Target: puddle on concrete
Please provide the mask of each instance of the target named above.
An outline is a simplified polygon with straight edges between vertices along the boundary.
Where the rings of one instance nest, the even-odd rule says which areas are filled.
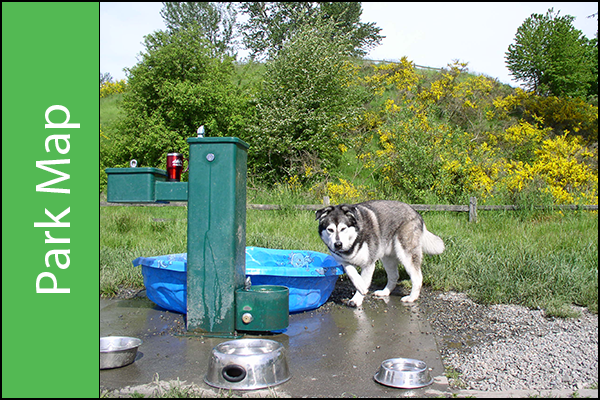
[[[114,300],[109,304],[105,304],[100,313],[100,336],[130,336],[141,335],[145,337],[149,335],[173,335],[185,329],[185,319],[183,314],[168,311],[159,307],[146,297],[126,300]]]

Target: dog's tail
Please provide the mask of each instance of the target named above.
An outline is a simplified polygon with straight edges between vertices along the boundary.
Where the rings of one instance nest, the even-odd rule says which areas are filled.
[[[444,251],[445,247],[443,240],[439,237],[433,234],[427,230],[425,226],[423,228],[423,234],[421,238],[421,243],[423,252],[431,255],[440,254]]]

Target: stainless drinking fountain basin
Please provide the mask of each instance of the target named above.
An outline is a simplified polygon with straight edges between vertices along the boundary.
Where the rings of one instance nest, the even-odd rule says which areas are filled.
[[[433,381],[426,363],[420,360],[405,358],[394,358],[383,361],[379,369],[375,375],[374,380],[381,384],[392,387],[408,389],[414,389],[430,385]]]
[[[204,379],[207,384],[217,388],[241,390],[251,390],[271,387],[285,382],[291,378],[287,362],[287,353],[285,347],[280,343],[272,340],[262,339],[238,339],[224,342],[216,346],[212,350],[207,373]]]

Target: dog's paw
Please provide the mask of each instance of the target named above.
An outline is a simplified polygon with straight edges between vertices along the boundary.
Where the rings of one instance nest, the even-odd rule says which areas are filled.
[[[356,303],[351,299],[342,299],[342,303],[346,306],[348,307],[355,308],[357,307]]]
[[[363,303],[359,304],[354,303],[351,299],[348,304],[349,307],[358,309],[362,310],[363,308],[362,309],[362,304]]]
[[[361,306],[363,302],[364,296],[358,292],[353,296],[353,298],[347,301],[346,304],[347,305],[351,307],[355,307],[357,308]]]
[[[374,291],[373,294],[374,296],[379,297],[386,297],[390,295],[390,292],[388,288],[383,288],[385,289]]]
[[[411,303],[417,300],[418,296],[414,296],[410,295],[409,296],[405,296],[401,298],[402,303],[403,302],[407,302]]]

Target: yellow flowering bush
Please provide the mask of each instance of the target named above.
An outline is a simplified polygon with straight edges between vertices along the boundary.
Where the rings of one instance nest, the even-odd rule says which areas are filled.
[[[333,204],[352,203],[375,197],[401,198],[412,203],[465,204],[470,196],[477,196],[483,204],[598,204],[597,146],[591,146],[597,136],[597,108],[579,99],[543,98],[519,89],[512,89],[482,75],[465,75],[466,63],[455,62],[439,73],[421,73],[404,57],[399,63],[374,65],[372,74],[364,78],[353,77],[373,90],[376,100],[353,120],[345,119],[338,122],[339,129],[349,131],[337,145],[337,150],[344,160],[354,160],[355,165],[348,164],[343,174],[353,173],[354,182],[337,173],[333,177],[322,167],[319,160],[305,159],[301,168],[285,182],[287,188],[297,191],[309,184],[311,196],[320,199],[327,195]],[[378,194],[371,193],[375,186]]]
[[[104,82],[100,87],[100,98],[103,98],[113,94],[120,93],[124,93],[127,86],[127,82],[123,79],[116,82]]]
[[[463,75],[467,64],[456,62],[433,79],[425,79],[415,71],[413,64],[404,59],[401,64],[375,66],[375,75],[369,81],[376,83],[377,93],[382,94],[392,86],[399,90],[401,95],[383,100],[379,111],[371,110],[371,115],[380,115],[381,123],[372,125],[372,146],[356,153],[357,159],[374,174],[384,195],[400,193],[407,201],[433,201],[463,204],[471,195],[501,203],[511,203],[550,197],[556,204],[577,203],[597,204],[597,149],[586,147],[586,140],[597,138],[597,108],[578,99],[542,98],[517,88],[507,95],[499,95],[498,82],[484,76]],[[559,128],[569,126],[578,135],[564,134]]]
[[[590,143],[598,140],[598,107],[588,103],[580,98],[561,98],[554,96],[545,97],[536,95],[531,92],[526,92],[520,88],[516,88],[514,93],[503,97],[498,97],[492,101],[496,111],[491,114],[500,118],[508,119],[511,115],[524,118],[526,121],[539,123],[547,128],[551,128],[555,135],[559,135],[565,130],[576,133]]]
[[[496,190],[496,183],[500,178],[505,165],[506,160],[500,157],[496,149],[491,147],[485,142],[480,145],[476,145],[471,141],[472,137],[468,132],[464,132],[462,135],[454,133],[453,137],[454,145],[447,139],[444,147],[447,149],[440,157],[443,162],[440,168],[445,175],[451,178],[449,182],[439,182],[440,187],[445,187],[446,191],[452,190],[451,194],[455,194],[461,191],[485,199],[489,197],[494,197]],[[457,141],[462,141],[460,145],[456,144]],[[453,181],[455,185],[450,185]],[[461,182],[459,186],[455,184]]]
[[[499,186],[505,187],[512,196],[532,185],[541,194],[549,194],[556,204],[597,204],[597,148],[594,152],[585,146],[585,141],[597,140],[597,124],[598,112],[596,107],[577,98],[542,97],[518,88],[514,94],[494,99],[495,115],[502,119],[508,119],[515,116],[521,117],[518,123],[507,128],[496,136],[510,161],[506,165],[504,177]],[[566,127],[572,128],[579,136],[570,135]],[[596,167],[592,168],[587,162],[594,159]]]
[[[359,74],[360,70],[360,66],[347,60],[342,63],[342,69],[347,72],[344,77],[341,81],[341,85],[345,87],[349,87],[354,86],[363,81]]]
[[[492,92],[497,91],[499,84],[490,78],[482,75],[465,75],[467,64],[456,61],[452,64],[448,64],[448,69],[443,71],[439,79],[431,82],[429,87],[419,93],[418,98],[421,104],[412,107],[423,111],[427,108],[434,112],[434,115],[441,116],[462,129],[468,129],[476,136],[481,136],[489,127],[489,113],[494,107],[491,101]]]
[[[551,131],[551,128],[541,128],[536,124],[532,124],[521,119],[517,124],[510,126],[494,137],[497,141],[497,145],[501,145],[506,156],[514,160],[529,162],[535,160],[535,150],[538,149],[544,139],[547,138]]]
[[[287,183],[292,191],[296,191],[301,187],[300,178],[298,175],[293,175],[287,179]]]
[[[536,150],[537,159],[533,165],[534,172],[543,178],[548,186],[544,190],[550,193],[558,204],[598,204],[598,175],[591,168],[582,161],[582,157],[588,157],[592,154],[582,146],[581,138],[570,136],[566,131],[564,135],[545,140],[540,149]]]
[[[365,111],[362,117],[362,123],[368,131],[369,130],[375,129],[377,128],[384,122],[382,117],[379,112],[369,111]]]
[[[535,175],[533,167],[528,163],[521,161],[510,160],[505,165],[504,171],[505,175],[503,179],[505,187],[509,190],[512,195],[523,190],[534,178]]]
[[[414,88],[417,83],[419,78],[416,72],[414,63],[410,61],[405,57],[404,57],[397,63],[391,63],[374,65],[374,74],[365,78],[365,83],[372,85],[375,94],[382,95],[388,86],[394,86],[402,92],[409,92]]]
[[[358,152],[357,158],[374,173],[385,193],[391,194],[399,190],[406,194],[406,199],[415,200],[428,198],[432,201],[456,199],[462,196],[470,175],[478,178],[475,187],[484,192],[489,192],[490,180],[481,166],[473,166],[473,162],[465,162],[465,148],[476,147],[470,141],[471,133],[460,133],[450,124],[439,118],[439,105],[452,99],[458,105],[455,112],[464,113],[464,108],[478,110],[479,92],[488,90],[491,85],[485,77],[475,77],[461,82],[457,80],[467,64],[455,62],[435,80],[426,85],[412,63],[403,58],[400,63],[376,66],[371,82],[376,82],[379,94],[392,87],[402,94],[384,101],[380,110],[382,124],[373,127],[375,149],[366,146],[366,151]]]
[[[331,204],[352,203],[358,202],[363,196],[364,187],[362,186],[355,187],[352,183],[344,179],[339,178],[339,183],[327,182],[327,192],[329,196]]]

